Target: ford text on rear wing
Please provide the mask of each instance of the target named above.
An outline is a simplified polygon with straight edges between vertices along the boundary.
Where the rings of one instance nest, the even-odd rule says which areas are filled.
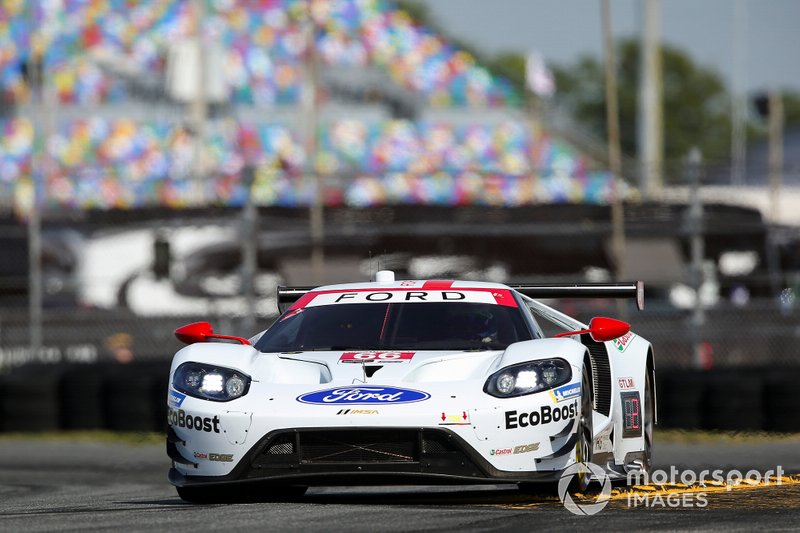
[[[617,298],[636,299],[638,309],[642,310],[644,306],[644,284],[640,281],[634,282],[606,283],[543,284],[513,284],[507,286],[512,289],[531,298],[543,299],[560,298]],[[277,301],[279,312],[282,313],[305,294],[314,289],[314,287],[297,287],[277,286]]]

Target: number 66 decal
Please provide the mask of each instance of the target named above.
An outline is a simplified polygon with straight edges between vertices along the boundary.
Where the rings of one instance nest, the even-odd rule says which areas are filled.
[[[371,351],[367,352],[346,352],[342,354],[339,360],[342,363],[400,363],[410,361],[413,357],[415,352],[381,351]]]

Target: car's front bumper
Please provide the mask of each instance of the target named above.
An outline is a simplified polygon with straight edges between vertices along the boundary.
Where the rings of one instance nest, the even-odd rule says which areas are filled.
[[[315,485],[424,482],[443,483],[517,482],[552,479],[574,461],[575,439],[580,404],[577,398],[556,398],[550,392],[503,399],[460,392],[449,383],[426,384],[424,389],[431,399],[410,403],[355,406],[309,404],[295,400],[303,390],[296,386],[253,383],[248,397],[225,404],[188,397],[170,400],[167,451],[174,463],[170,478],[176,485],[237,482],[251,480],[273,480],[277,482]]]
[[[169,481],[176,486],[226,484],[259,481],[283,485],[330,485],[451,484],[507,483],[557,480],[560,471],[515,472],[501,471],[494,467],[457,434],[446,428],[380,428],[283,429],[267,434],[247,452],[229,474],[221,476],[197,476],[185,474],[172,467],[169,473]],[[167,445],[168,454],[176,461],[185,464],[190,463],[179,453],[176,434],[170,429]],[[565,455],[574,447],[574,440],[568,438],[563,446]]]

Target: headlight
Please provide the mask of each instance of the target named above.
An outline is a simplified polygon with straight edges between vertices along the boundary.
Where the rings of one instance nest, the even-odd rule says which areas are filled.
[[[501,398],[521,396],[551,389],[571,381],[572,373],[570,365],[564,359],[548,359],[515,365],[504,368],[491,375],[484,386],[484,392],[493,396]]]
[[[249,376],[232,369],[205,364],[189,362],[179,366],[173,376],[172,385],[174,389],[194,397],[215,401],[229,401],[240,397],[247,393],[251,380]]]

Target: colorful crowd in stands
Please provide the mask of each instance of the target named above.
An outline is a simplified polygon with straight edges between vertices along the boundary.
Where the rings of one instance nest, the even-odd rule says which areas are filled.
[[[221,44],[225,53],[225,74],[234,104],[296,104],[300,97],[307,40],[304,31],[309,11],[314,22],[316,49],[321,60],[328,65],[375,65],[387,71],[395,83],[423,95],[431,105],[474,105],[503,106],[515,103],[517,98],[507,81],[493,77],[467,53],[458,50],[393,6],[388,0],[274,0],[216,1],[207,0],[202,28],[209,41]],[[33,56],[42,52],[62,103],[120,102],[127,97],[124,85],[93,61],[91,51],[100,51],[134,64],[142,73],[163,73],[170,44],[193,35],[195,19],[191,0],[63,0],[59,2],[31,2],[12,0],[0,3],[0,86],[20,98],[25,91],[23,67]]]
[[[26,203],[37,186],[45,206],[110,209],[160,205],[177,207],[202,204],[241,205],[248,196],[242,170],[247,164],[255,167],[254,197],[260,205],[298,206],[312,203],[317,182],[308,175],[321,174],[326,204],[366,206],[401,203],[519,205],[541,202],[607,202],[609,195],[609,173],[590,168],[590,160],[556,139],[511,120],[494,125],[476,124],[463,126],[403,120],[368,121],[344,119],[318,125],[316,153],[310,165],[303,140],[285,125],[274,123],[245,124],[229,119],[214,120],[205,134],[200,151],[193,133],[177,122],[89,117],[77,120],[62,119],[40,151],[28,116],[0,120],[0,195]],[[395,83],[421,97],[432,107],[485,107],[517,105],[519,99],[506,81],[493,77],[470,56],[421,26],[387,0],[205,0],[203,31],[209,41],[221,44],[232,105],[298,106],[302,90],[308,21],[314,21],[315,51],[324,65],[371,65],[384,70]],[[194,34],[193,0],[63,0],[50,2],[0,1],[0,88],[8,101],[30,102],[31,60],[41,56],[62,105],[123,104],[131,99],[130,84],[97,62],[98,51],[146,75],[164,75],[170,45]],[[35,167],[34,152],[47,152],[45,166]]]
[[[371,124],[352,120],[341,120],[319,128],[319,147],[312,169],[323,176],[328,204],[369,205],[404,203],[517,205],[540,202],[605,202],[608,197],[609,174],[590,168],[587,159],[546,133],[533,138],[522,125],[508,121],[492,127],[475,125],[457,127],[397,120]],[[222,123],[210,130],[202,154],[196,154],[194,138],[185,128],[168,123],[138,123],[132,120],[91,118],[63,123],[47,145],[48,156],[52,161],[41,189],[48,204],[84,208],[126,208],[155,205],[184,206],[209,200],[224,205],[240,205],[247,196],[241,177],[244,166],[250,164],[256,169],[254,192],[257,202],[264,205],[307,205],[313,197],[314,181],[307,178],[307,157],[304,146],[282,125]],[[0,190],[12,195],[19,180],[32,173],[33,127],[27,119],[17,118],[0,124]],[[204,182],[194,178],[199,155],[210,178]]]

